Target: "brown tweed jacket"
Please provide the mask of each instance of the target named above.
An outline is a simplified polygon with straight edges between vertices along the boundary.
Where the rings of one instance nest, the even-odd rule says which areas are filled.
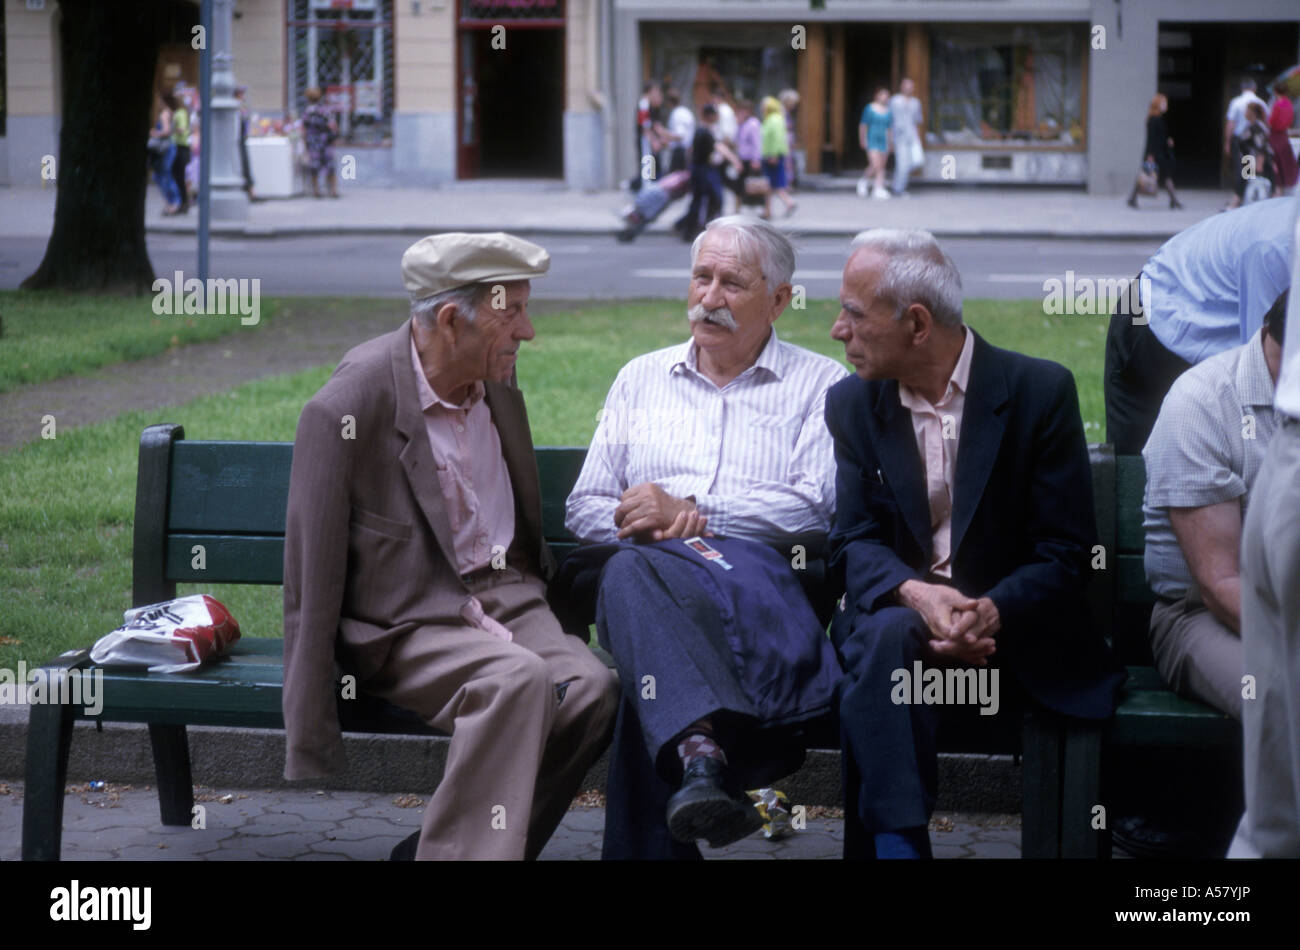
[[[410,321],[399,329],[351,349],[322,389],[305,405],[297,428],[290,481],[284,559],[284,669],[283,712],[287,734],[286,779],[319,778],[345,765],[336,702],[336,652],[363,683],[383,665],[394,639],[421,626],[462,625],[458,610],[469,594],[456,568],[452,529],[441,497],[410,356]],[[511,565],[549,582],[555,563],[542,537],[540,493],[536,461],[522,394],[509,384],[486,382],[486,401],[499,434],[514,493],[517,531],[508,556]]]

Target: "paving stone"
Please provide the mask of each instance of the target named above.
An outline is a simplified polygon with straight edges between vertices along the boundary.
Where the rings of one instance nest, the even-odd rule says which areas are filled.
[[[943,859],[962,859],[976,856],[968,846],[952,846],[940,844],[932,844],[932,851],[933,855],[936,860]]]
[[[278,803],[267,811],[270,813],[294,815],[305,820],[323,820],[330,821],[337,820],[341,814],[347,811],[346,807],[342,807],[339,801],[328,799],[316,798],[309,801],[289,801]]]
[[[223,850],[212,851],[202,856],[202,860],[207,861],[252,861],[259,860],[259,856],[250,850]]]
[[[274,836],[257,838],[252,846],[254,851],[259,857],[275,859],[287,859],[310,850],[312,845],[324,841],[324,835],[317,833],[289,833]]]
[[[249,821],[237,826],[240,834],[252,836],[276,836],[288,833],[304,834],[309,833],[335,833],[339,825],[339,818],[344,817],[336,813],[335,820],[308,820],[286,813],[260,815]]]
[[[562,822],[562,827],[569,829],[582,829],[595,831],[603,834],[605,819],[605,809],[579,808],[567,812]]]
[[[151,814],[138,809],[127,808],[111,809],[94,809],[87,811],[70,811],[65,807],[63,828],[65,835],[70,831],[93,832],[106,829],[126,826],[142,828],[160,824],[156,809]]]
[[[139,844],[157,848],[159,844],[165,844],[167,848],[163,849],[173,855],[193,855],[217,849],[222,841],[234,837],[238,832],[234,829],[209,829],[203,830],[192,830],[182,835],[163,835],[154,830],[149,831],[138,839]]]
[[[114,853],[105,851],[83,851],[79,850],[71,853],[65,849],[62,855],[62,860],[69,861],[88,861],[101,862],[105,861],[116,860],[117,856]],[[17,856],[13,859],[17,861]]]
[[[933,846],[943,845],[948,846],[964,846],[974,843],[976,836],[970,832],[955,830],[951,832],[930,832],[930,839]]]
[[[393,837],[399,839],[407,836],[416,828],[397,825],[390,821],[377,818],[345,817],[334,822],[334,830],[330,832],[333,837],[344,840],[360,840],[376,837]]]
[[[396,836],[381,838],[371,838],[364,840],[327,840],[310,845],[310,851],[314,853],[329,853],[342,855],[351,860],[368,861],[386,860],[394,846],[402,839]]]
[[[1001,858],[1018,859],[1021,855],[1021,848],[1008,842],[989,842],[976,844],[971,847],[972,856],[980,858],[997,859]]]

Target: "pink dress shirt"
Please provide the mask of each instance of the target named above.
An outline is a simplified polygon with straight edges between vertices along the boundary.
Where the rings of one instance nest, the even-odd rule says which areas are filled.
[[[936,404],[931,404],[923,397],[900,382],[899,391],[900,404],[911,412],[913,428],[925,474],[933,547],[931,573],[951,578],[951,519],[956,457],[973,348],[973,333],[964,328],[965,341],[943,396]]]
[[[469,397],[459,407],[437,396],[426,378],[413,338],[411,352],[423,415],[439,482],[439,487],[452,528],[457,568],[462,575],[490,566],[495,547],[502,556],[512,542],[515,528],[515,506],[512,486],[497,431],[485,401],[483,383],[476,383]]]

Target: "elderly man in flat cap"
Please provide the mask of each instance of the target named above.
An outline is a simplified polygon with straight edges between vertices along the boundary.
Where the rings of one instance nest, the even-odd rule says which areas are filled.
[[[433,727],[452,734],[443,780],[429,802],[419,834],[394,848],[394,858],[445,859],[516,859],[536,857],[561,819],[587,770],[609,740],[617,699],[616,679],[582,641],[563,632],[544,599],[555,564],[542,536],[537,468],[522,395],[509,383],[520,343],[535,336],[527,311],[531,280],[546,273],[550,258],[542,248],[506,233],[430,235],[409,248],[402,259],[403,278],[411,297],[411,318],[398,329],[352,349],[302,412],[295,441],[287,517],[284,572],[286,778],[316,779],[345,765],[336,700],[336,658],[364,692],[413,711]]]
[[[697,838],[719,848],[753,832],[762,822],[742,791],[790,774],[803,760],[808,725],[829,713],[840,668],[824,631],[830,605],[819,603],[816,570],[834,509],[834,460],[822,413],[826,391],[847,373],[836,361],[779,340],[773,325],[791,300],[795,253],[785,235],[763,222],[733,216],[713,220],[692,246],[687,308],[691,339],[635,359],[622,369],[610,390],[583,469],[567,504],[567,527],[588,543],[566,558],[554,587],[565,594],[563,619],[568,629],[586,629],[582,611],[595,591],[594,615],[600,640],[617,662],[623,694],[610,763],[603,855],[607,858],[698,859]]]

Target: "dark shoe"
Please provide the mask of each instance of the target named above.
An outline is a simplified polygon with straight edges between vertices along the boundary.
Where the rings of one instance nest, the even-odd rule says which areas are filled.
[[[396,845],[390,853],[389,861],[414,861],[421,832],[416,831]]]
[[[1171,201],[1170,206],[1170,210],[1180,210],[1184,209],[1184,205],[1175,199]]]
[[[1134,858],[1157,859],[1197,859],[1222,858],[1224,852],[1206,840],[1207,836],[1187,827],[1180,827],[1171,821],[1160,823],[1144,816],[1120,817],[1114,824],[1112,830],[1112,843],[1114,847]]]
[[[1138,208],[1138,204],[1135,196],[1131,196],[1126,203],[1130,208],[1136,209]]]
[[[667,824],[674,838],[685,844],[704,837],[712,848],[723,847],[748,836],[762,827],[762,819],[757,810],[736,784],[729,768],[717,759],[703,756],[693,761],[685,771],[681,787],[667,803]]]

